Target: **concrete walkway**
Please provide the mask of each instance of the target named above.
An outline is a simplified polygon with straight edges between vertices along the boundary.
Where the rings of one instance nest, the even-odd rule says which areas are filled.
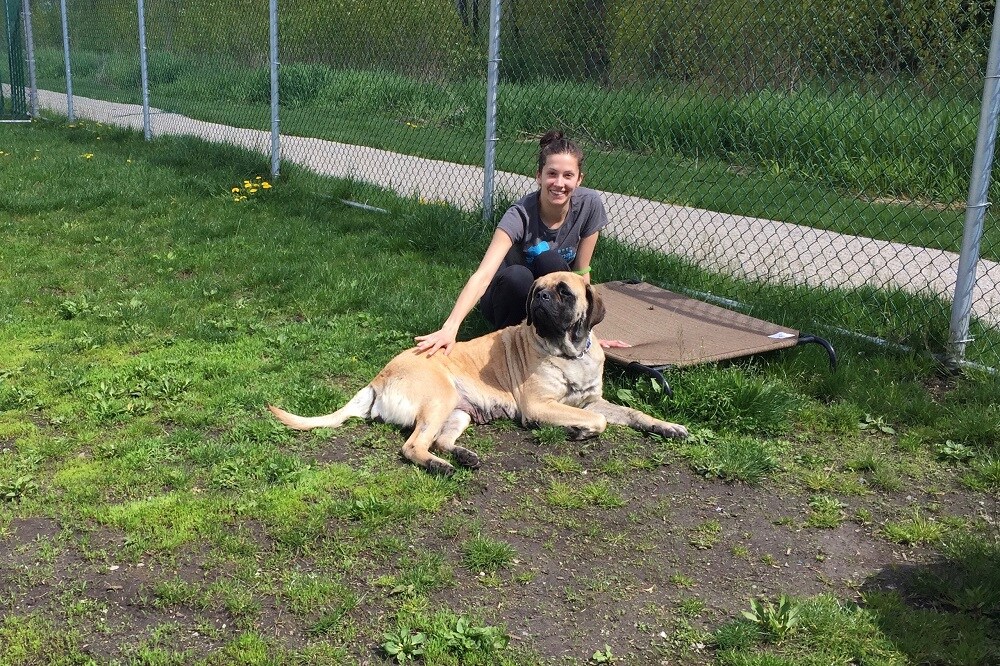
[[[603,194],[611,223],[606,233],[631,246],[654,249],[690,260],[706,270],[772,283],[843,288],[869,286],[937,296],[950,301],[954,294],[958,254],[849,235],[781,222],[691,208],[608,192]],[[471,211],[480,205],[484,169],[312,138],[281,136],[282,159],[333,177],[349,177],[389,188],[401,194],[444,200]],[[154,135],[188,135],[215,142],[225,142],[270,155],[270,132],[230,127],[154,110],[151,122]],[[981,259],[977,268],[977,281],[973,296],[973,313],[991,326],[1000,326],[1000,263]],[[142,107],[74,96],[74,113],[81,118],[142,130]],[[534,180],[517,174],[497,172],[498,190],[514,198],[536,187]],[[66,95],[39,90],[39,106],[66,114]]]

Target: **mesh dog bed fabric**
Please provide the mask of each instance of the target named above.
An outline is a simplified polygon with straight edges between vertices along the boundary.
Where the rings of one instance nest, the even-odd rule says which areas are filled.
[[[594,329],[600,339],[618,339],[630,343],[632,347],[604,349],[608,360],[624,365],[637,364],[648,368],[679,367],[745,356],[790,347],[800,343],[800,336],[798,331],[752,317],[648,284],[616,281],[594,285],[606,308],[606,318]],[[808,335],[810,342],[819,341]]]

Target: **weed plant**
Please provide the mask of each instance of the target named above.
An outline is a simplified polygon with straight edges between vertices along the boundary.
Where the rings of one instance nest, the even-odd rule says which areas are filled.
[[[397,663],[406,663],[420,659],[425,663],[456,663],[484,666],[495,664],[505,666],[520,662],[505,653],[510,640],[504,627],[486,625],[456,614],[443,610],[432,612],[424,608],[402,609],[397,619],[398,627],[384,635],[382,649]]]
[[[779,642],[798,627],[801,609],[797,602],[785,595],[781,595],[777,605],[765,600],[751,599],[751,611],[741,611],[744,618],[755,624],[768,640]]]
[[[808,503],[809,511],[806,523],[807,527],[832,529],[837,527],[846,519],[845,504],[833,496],[826,494],[818,494],[810,497]]]

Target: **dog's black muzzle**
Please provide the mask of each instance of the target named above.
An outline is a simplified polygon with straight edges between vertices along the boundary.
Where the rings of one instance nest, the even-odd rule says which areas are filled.
[[[570,302],[574,299],[563,299],[557,296],[552,289],[536,289],[529,304],[530,321],[535,327],[537,333],[544,338],[561,340],[567,330],[572,326],[575,303]]]

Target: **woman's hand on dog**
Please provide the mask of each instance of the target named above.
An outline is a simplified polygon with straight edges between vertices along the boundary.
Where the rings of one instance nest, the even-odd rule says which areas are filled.
[[[450,354],[451,350],[456,343],[457,334],[446,327],[430,334],[421,336],[415,336],[416,346],[416,350],[421,353],[426,352],[428,357],[433,356],[437,351],[441,350],[446,355]]]

